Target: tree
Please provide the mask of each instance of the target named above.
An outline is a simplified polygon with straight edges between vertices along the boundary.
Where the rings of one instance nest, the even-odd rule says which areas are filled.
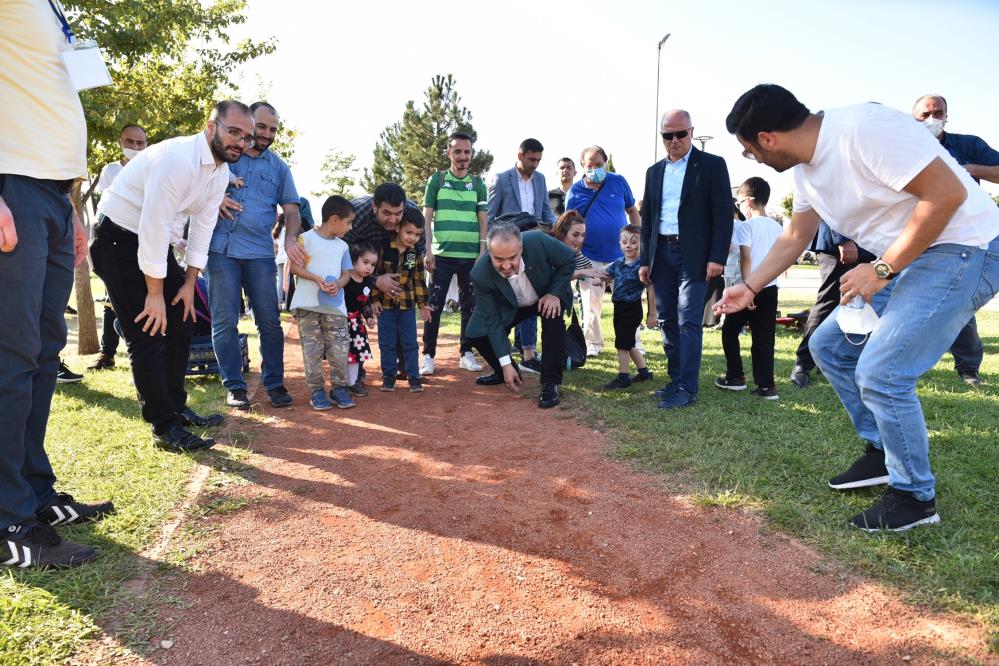
[[[150,143],[200,130],[214,101],[235,91],[227,82],[237,65],[274,50],[273,40],[243,41],[230,48],[228,34],[232,27],[245,22],[245,0],[148,0],[124,3],[101,0],[64,0],[63,5],[77,38],[96,40],[105,56],[113,85],[81,92],[88,133],[88,167],[93,184],[102,166],[121,157],[117,138],[122,125],[133,122],[147,128]],[[90,270],[85,266],[76,273],[79,338],[78,353],[85,354],[98,352],[93,300],[88,297]],[[74,203],[81,214],[93,192],[93,185],[86,191],[78,191]]]
[[[613,156],[614,155],[610,154],[607,161],[606,168],[607,172],[612,173],[616,173],[616,171],[613,160]]]
[[[354,166],[356,161],[356,155],[343,152],[336,148],[331,148],[326,154],[320,169],[322,174],[321,182],[324,188],[311,194],[322,199],[329,196],[338,195],[351,199],[354,195],[354,189],[358,183],[358,168]]]
[[[434,76],[430,85],[425,92],[425,100],[419,109],[413,100],[407,102],[402,119],[384,130],[374,150],[374,159],[371,171],[365,170],[362,185],[370,192],[381,182],[394,182],[401,184],[410,199],[421,203],[427,179],[436,171],[447,169],[450,163],[446,154],[449,134],[457,130],[471,135],[474,144],[476,138],[471,112],[463,106],[456,90],[454,77],[450,74],[445,77],[440,75]],[[469,172],[483,175],[491,166],[494,157],[488,151],[477,150],[473,157]]]
[[[780,207],[784,215],[785,219],[790,220],[792,215],[793,207],[794,193],[790,192],[783,197],[780,203]]]

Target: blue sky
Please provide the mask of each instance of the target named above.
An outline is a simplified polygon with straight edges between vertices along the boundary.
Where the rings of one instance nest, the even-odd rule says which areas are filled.
[[[242,75],[243,90],[251,96],[259,79],[270,88],[269,98],[286,121],[302,132],[293,173],[303,194],[318,188],[321,158],[332,146],[357,155],[360,165],[368,165],[380,130],[401,118],[406,99],[420,100],[433,75],[453,73],[479,136],[478,146],[494,154],[494,171],[510,168],[521,139],[535,136],[547,147],[541,170],[554,183],[556,160],[564,154],[577,159],[581,148],[594,142],[605,147],[640,199],[656,138],[656,45],[666,32],[672,35],[663,47],[659,110],[682,107],[692,112],[697,135],[714,135],[706,149],[727,159],[733,186],[753,174],[769,179],[777,197],[791,189],[790,178],[743,159],[737,142],[724,130],[724,119],[738,95],[759,82],[776,82],[790,89],[813,111],[872,100],[908,111],[917,96],[935,91],[948,97],[951,131],[979,135],[999,150],[997,67],[999,58],[999,1],[751,2],[582,1],[562,3],[512,0],[502,3],[426,3],[379,1],[322,4],[292,0],[248,0],[248,22],[235,37],[274,35],[278,40],[278,52],[247,65]]]

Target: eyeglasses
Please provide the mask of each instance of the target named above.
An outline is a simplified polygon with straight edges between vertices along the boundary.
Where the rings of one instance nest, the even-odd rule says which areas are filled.
[[[672,141],[674,137],[678,139],[683,139],[687,137],[689,133],[689,130],[682,130],[674,132],[662,132],[661,134],[662,138],[666,141]]]
[[[742,152],[742,156],[745,158],[756,161],[756,162],[760,162],[759,158],[754,154],[747,149]]]
[[[245,135],[237,128],[225,125],[220,121],[216,120],[217,125],[225,129],[230,138],[237,141],[245,144],[249,148],[253,148],[255,144],[255,138],[251,135]]]

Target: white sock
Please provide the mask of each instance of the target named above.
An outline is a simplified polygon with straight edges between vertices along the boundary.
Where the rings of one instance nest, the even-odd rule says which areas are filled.
[[[348,385],[353,386],[357,381],[359,373],[360,365],[359,363],[348,363]]]

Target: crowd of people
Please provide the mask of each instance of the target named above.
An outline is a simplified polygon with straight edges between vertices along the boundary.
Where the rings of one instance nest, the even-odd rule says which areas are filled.
[[[172,452],[202,451],[215,441],[197,433],[223,422],[222,414],[200,415],[189,408],[184,384],[200,276],[206,280],[211,336],[229,408],[250,409],[237,328],[244,294],[259,333],[262,387],[271,406],[282,409],[297,400],[285,387],[284,336],[280,316],[287,284],[278,262],[294,277],[289,305],[296,319],[312,409],[352,408],[368,391],[364,363],[372,359],[369,330],[377,329],[382,391],[424,391],[423,378],[434,373],[441,314],[454,278],[460,315],[459,367],[474,373],[490,368],[474,382],[520,390],[524,371],[540,374],[539,408],[558,406],[566,359],[566,316],[581,300],[587,355],[602,353],[601,307],[610,284],[618,372],[603,388],[616,391],[653,378],[636,333],[643,323],[660,331],[669,381],[652,394],[661,411],[692,407],[698,400],[704,313],[712,280],[729,285],[711,308],[721,324],[727,371],[714,384],[725,391],[747,389],[739,347],[740,331],[751,327],[753,377],[759,397],[775,401],[774,349],[777,279],[809,247],[821,254],[823,283],[790,381],[804,388],[815,364],[834,387],[866,448],[863,457],[828,484],[838,491],[887,483],[883,498],[850,522],[865,530],[899,530],[938,521],[925,425],[915,383],[950,348],[966,381],[977,381],[982,352],[973,316],[999,286],[999,211],[975,179],[999,180],[999,155],[976,137],[945,133],[946,101],[940,96],[920,97],[910,117],[874,102],[813,113],[780,85],[759,85],[737,99],[726,125],[744,149],[744,156],[780,171],[795,169],[794,213],[783,227],[766,214],[771,188],[761,176],[748,179],[733,193],[724,159],[693,147],[694,121],[682,108],[664,113],[660,129],[667,156],[647,169],[643,199],[637,202],[626,179],[607,170],[608,153],[595,144],[582,150],[578,166],[569,156],[558,159],[559,187],[549,190],[540,171],[544,147],[533,137],[520,144],[515,165],[487,182],[470,171],[473,138],[459,131],[448,136],[448,168],[429,175],[421,208],[395,183],[382,183],[369,197],[325,199],[314,224],[287,164],[269,149],[281,126],[277,108],[266,102],[217,102],[201,132],[147,145],[145,129],[130,123],[121,132],[122,159],[104,168],[97,185],[100,197],[89,239],[89,259],[108,290],[109,312],[125,341],[143,419],[151,425],[153,445]],[[66,334],[65,314],[75,265],[87,257],[88,236],[66,194],[86,173],[86,127],[77,93],[58,54],[62,38],[43,3],[21,1],[0,27],[0,84],[13,126],[0,137],[0,304],[9,322],[0,341],[0,427],[0,563],[9,566],[73,566],[94,558],[93,548],[63,540],[52,526],[101,518],[115,511],[112,503],[86,504],[58,491],[44,445],[46,423]],[[27,34],[37,67],[11,78],[14,36]],[[114,366],[114,341],[107,329],[94,372]],[[421,357],[417,318],[423,321]]]

